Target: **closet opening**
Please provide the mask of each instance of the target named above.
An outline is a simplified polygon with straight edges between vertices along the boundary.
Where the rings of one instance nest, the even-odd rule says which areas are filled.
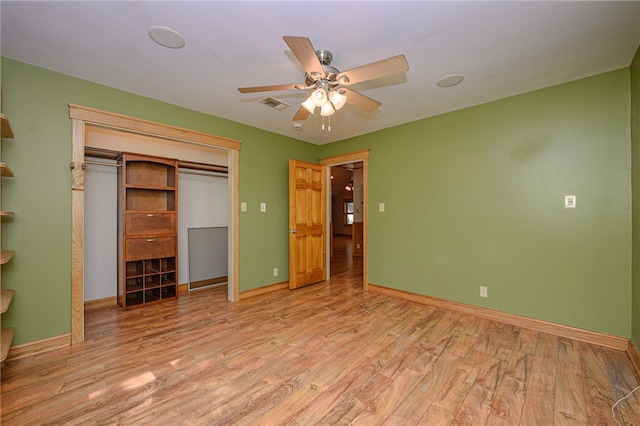
[[[179,195],[178,200],[177,249],[178,269],[177,282],[179,296],[194,290],[228,285],[228,166],[188,161],[178,161],[178,181]],[[122,165],[118,161],[124,153],[116,151],[86,146],[85,151],[85,255],[84,296],[85,308],[117,305],[117,288],[113,285],[118,283],[117,265],[121,262],[116,258],[117,242],[117,174]]]
[[[85,222],[92,220],[86,213],[86,198],[91,196],[92,172],[89,168],[101,169],[105,174],[113,173],[117,168],[108,164],[115,162],[114,157],[124,152],[179,160],[179,175],[192,179],[218,179],[221,187],[226,189],[226,205],[219,203],[227,216],[228,238],[226,250],[227,257],[227,299],[231,301],[239,300],[238,289],[238,178],[240,141],[214,135],[140,119],[78,105],[69,104],[72,123],[72,160],[70,164],[71,172],[72,199],[71,322],[71,344],[82,342],[84,338],[85,267],[88,263],[85,251]],[[110,198],[107,192],[98,194],[99,199]],[[102,222],[92,227],[90,222],[91,229],[102,228]],[[209,199],[216,197],[198,197]],[[200,209],[191,209],[198,213]],[[84,190],[89,184],[89,191]]]

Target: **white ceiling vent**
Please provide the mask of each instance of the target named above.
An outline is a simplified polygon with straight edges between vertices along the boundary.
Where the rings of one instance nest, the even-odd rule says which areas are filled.
[[[259,101],[261,103],[271,107],[277,110],[282,110],[288,107],[290,105],[286,103],[277,99],[271,97],[267,97]]]

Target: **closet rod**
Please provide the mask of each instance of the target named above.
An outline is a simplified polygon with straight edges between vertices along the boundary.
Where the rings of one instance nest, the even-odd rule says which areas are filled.
[[[121,165],[117,163],[102,162],[98,161],[89,160],[85,160],[85,164],[89,164],[106,166],[117,167],[121,167]]]
[[[209,171],[211,172],[203,171],[196,171],[178,168],[178,173],[180,174],[199,175],[204,176],[217,177],[221,177],[228,178],[228,173]]]
[[[211,171],[202,171],[192,170],[181,168],[179,168],[178,171],[179,174],[185,174],[207,176],[228,177],[228,173],[219,172]],[[117,167],[121,167],[121,164],[115,163],[105,162],[90,160],[85,160],[85,164],[99,165],[104,166]]]

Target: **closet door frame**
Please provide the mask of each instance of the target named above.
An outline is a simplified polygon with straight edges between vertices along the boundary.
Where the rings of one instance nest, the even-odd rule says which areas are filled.
[[[239,300],[238,280],[238,224],[239,220],[238,205],[239,159],[240,141],[210,134],[127,116],[74,104],[69,104],[69,113],[72,120],[72,160],[70,164],[72,175],[72,230],[71,241],[72,245],[71,262],[71,345],[84,341],[84,176],[85,172],[84,153],[88,126],[104,127],[124,132],[156,137],[159,144],[168,141],[199,145],[227,151],[229,196],[229,281],[228,300],[233,301]]]

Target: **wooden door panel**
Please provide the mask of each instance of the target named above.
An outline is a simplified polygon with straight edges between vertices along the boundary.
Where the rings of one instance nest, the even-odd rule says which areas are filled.
[[[326,218],[326,198],[325,188],[326,168],[320,165],[293,160],[289,161],[289,221],[290,235],[289,239],[290,255],[290,270],[289,285],[291,289],[325,280],[326,275],[326,238],[325,234]]]

